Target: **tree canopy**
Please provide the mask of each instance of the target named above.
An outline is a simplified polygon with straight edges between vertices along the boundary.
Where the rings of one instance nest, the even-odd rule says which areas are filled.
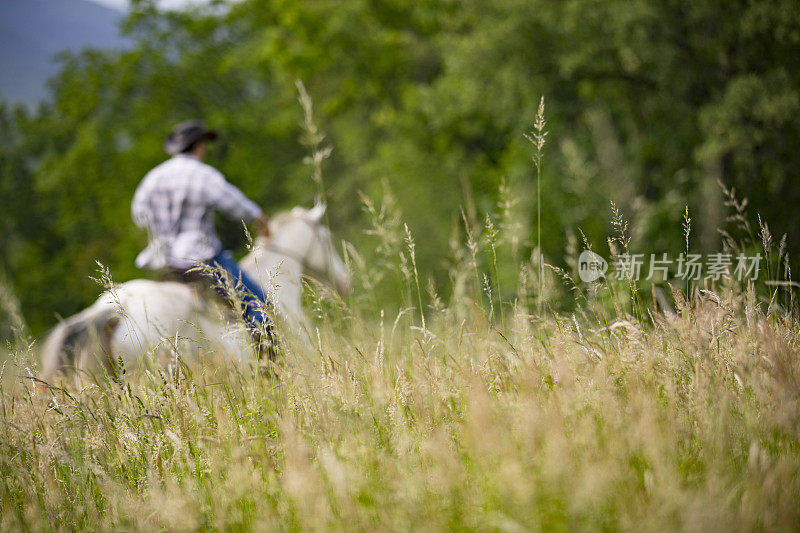
[[[379,200],[390,193],[416,240],[419,266],[447,291],[445,257],[462,208],[479,223],[487,213],[497,213],[503,187],[520,215],[518,257],[530,255],[535,235],[536,183],[530,143],[526,139],[544,94],[549,133],[542,171],[542,249],[548,261],[561,263],[579,228],[601,249],[609,226],[611,200],[630,218],[635,246],[657,253],[682,249],[681,221],[687,204],[697,227],[694,248],[716,251],[725,222],[725,199],[716,181],[737,189],[777,234],[797,242],[798,171],[800,167],[800,4],[791,0],[696,1],[478,0],[220,1],[182,12],[160,12],[151,1],[137,0],[122,28],[135,44],[122,51],[89,50],[64,57],[61,73],[51,81],[51,100],[32,113],[4,106],[0,115],[0,262],[22,302],[23,312],[35,333],[53,324],[54,314],[69,315],[96,298],[95,261],[110,265],[116,280],[147,276],[132,265],[146,238],[130,221],[130,200],[142,175],[165,158],[161,142],[174,123],[199,116],[222,133],[209,161],[269,212],[312,202],[318,191],[307,163],[295,80],[302,80],[314,102],[315,119],[333,150],[322,171],[332,228],[370,260],[378,260],[359,193]],[[241,227],[232,223],[221,227],[226,245],[242,249]]]

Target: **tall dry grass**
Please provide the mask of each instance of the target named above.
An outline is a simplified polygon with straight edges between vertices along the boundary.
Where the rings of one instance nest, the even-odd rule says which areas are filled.
[[[5,529],[359,529],[459,528],[512,530],[575,529],[796,529],[800,521],[800,377],[797,322],[792,315],[771,310],[752,290],[729,285],[684,299],[676,292],[676,312],[665,316],[650,308],[648,324],[621,310],[616,316],[587,304],[571,315],[532,316],[522,285],[506,309],[504,330],[491,320],[488,308],[471,298],[475,267],[466,248],[453,272],[456,290],[452,299],[428,310],[424,324],[419,314],[404,310],[392,317],[371,305],[333,300],[311,286],[320,322],[313,347],[288,341],[273,376],[218,360],[186,368],[178,378],[155,372],[100,376],[80,390],[66,390],[27,375],[29,351],[6,361],[0,409],[0,528]],[[411,302],[419,298],[413,259],[408,261]]]
[[[573,285],[578,304],[570,314],[548,310],[548,290],[553,291],[556,275],[544,270],[539,252],[523,262],[516,286],[499,285],[498,257],[520,244],[505,213],[481,225],[468,215],[450,243],[452,296],[445,300],[416,266],[414,241],[389,193],[381,202],[363,198],[376,243],[374,263],[346,248],[357,289],[344,301],[309,283],[308,303],[318,325],[309,346],[287,337],[272,373],[265,375],[259,367],[238,367],[221,357],[183,368],[178,375],[152,371],[93,376],[79,390],[37,380],[35,350],[18,341],[2,368],[0,407],[0,530],[196,530],[201,529],[422,530],[796,530],[800,525],[800,375],[798,324],[791,305],[779,307],[780,299],[733,283],[673,294],[673,307],[665,311],[649,302],[634,283]],[[398,311],[383,309],[377,287],[394,287],[402,293],[406,306]],[[617,245],[626,245],[622,216]],[[684,230],[689,247],[690,217],[686,213]]]

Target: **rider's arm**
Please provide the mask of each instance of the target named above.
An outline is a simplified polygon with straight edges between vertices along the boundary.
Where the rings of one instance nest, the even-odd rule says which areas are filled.
[[[263,218],[263,213],[260,207],[245,196],[238,188],[226,181],[222,174],[210,168],[206,178],[206,192],[208,195],[208,203],[212,205],[226,216],[234,220],[242,220],[246,222],[251,222]]]

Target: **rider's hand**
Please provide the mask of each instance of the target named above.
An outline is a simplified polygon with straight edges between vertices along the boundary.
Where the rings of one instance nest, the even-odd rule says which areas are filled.
[[[264,215],[255,220],[254,223],[257,232],[259,236],[267,238],[270,236],[269,223],[267,217]]]

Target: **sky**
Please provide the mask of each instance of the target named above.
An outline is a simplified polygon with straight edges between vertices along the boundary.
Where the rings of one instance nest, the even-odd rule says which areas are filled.
[[[199,3],[206,0],[159,0],[159,5],[165,8],[172,9],[182,7],[194,3]],[[90,1],[103,5],[121,10],[125,10],[128,4],[128,0],[90,0]]]

